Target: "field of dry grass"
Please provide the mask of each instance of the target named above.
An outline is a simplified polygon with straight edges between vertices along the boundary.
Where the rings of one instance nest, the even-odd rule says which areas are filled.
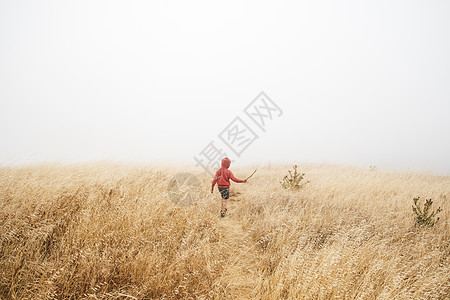
[[[329,165],[299,165],[309,183],[299,191],[283,190],[279,182],[291,166],[264,167],[246,184],[233,184],[227,218],[221,219],[219,215],[220,203],[218,192],[210,193],[210,178],[193,169],[202,186],[191,193],[195,204],[188,206],[175,205],[167,191],[171,179],[179,170],[170,167],[130,166],[105,163],[67,166],[45,165],[0,169],[0,299],[80,299],[84,298],[101,299],[331,299],[449,299],[450,292],[450,177],[404,173],[392,173]],[[432,229],[415,228],[411,204],[415,196],[434,199],[434,206],[442,206],[441,221]],[[239,179],[251,173],[252,169],[235,169],[231,168]]]

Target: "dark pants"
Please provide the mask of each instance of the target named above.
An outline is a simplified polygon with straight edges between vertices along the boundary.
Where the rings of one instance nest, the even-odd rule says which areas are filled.
[[[222,204],[221,211],[224,212],[226,211],[227,201],[228,198],[229,200],[229,188],[225,188],[219,187],[219,191],[221,194],[222,200]]]

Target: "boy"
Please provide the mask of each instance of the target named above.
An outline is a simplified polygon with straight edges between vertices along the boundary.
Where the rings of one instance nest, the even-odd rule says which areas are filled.
[[[236,178],[230,170],[228,169],[232,161],[226,157],[221,160],[221,168],[216,171],[214,179],[212,182],[212,186],[211,193],[213,193],[214,187],[217,182],[218,188],[222,198],[222,204],[220,213],[222,218],[224,217],[227,210],[226,205],[227,207],[227,200],[229,197],[229,189],[230,185],[229,178],[235,182],[240,183],[246,183],[248,180],[241,180]]]

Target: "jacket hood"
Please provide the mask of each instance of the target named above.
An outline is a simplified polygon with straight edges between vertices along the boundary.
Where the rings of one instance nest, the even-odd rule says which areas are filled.
[[[231,164],[231,160],[227,157],[226,157],[222,159],[221,163],[221,167],[224,168],[228,169],[229,168]]]

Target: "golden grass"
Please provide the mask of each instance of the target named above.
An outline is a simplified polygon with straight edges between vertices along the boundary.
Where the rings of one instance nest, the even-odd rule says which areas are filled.
[[[186,207],[176,206],[169,198],[166,187],[178,169],[146,166],[129,166],[104,163],[66,166],[46,165],[0,169],[0,231],[1,241],[0,264],[0,299],[90,298],[99,299],[170,299],[177,298],[208,299],[212,298],[261,299],[448,299],[450,295],[450,177],[405,173],[391,173],[328,165],[301,165],[300,169],[310,183],[298,192],[283,190],[279,183],[291,166],[267,167],[259,170],[248,184],[233,184],[228,216],[222,220],[219,216],[220,202],[218,193],[210,194],[210,178],[197,171],[196,175],[202,183],[201,190],[193,193],[195,205]],[[442,206],[441,222],[431,229],[415,228],[411,205],[415,196],[434,199],[434,206]],[[241,178],[251,173],[251,169],[232,169]]]

